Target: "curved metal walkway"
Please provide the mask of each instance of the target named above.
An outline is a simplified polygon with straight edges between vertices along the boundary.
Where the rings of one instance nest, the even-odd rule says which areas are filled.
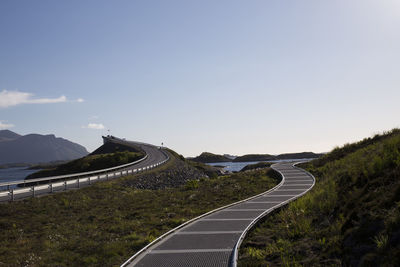
[[[227,206],[205,214],[178,227],[154,241],[129,259],[121,266],[155,266],[159,267],[164,266],[219,266],[236,266],[238,249],[248,230],[260,219],[275,209],[301,196],[311,189],[315,185],[315,180],[313,176],[307,172],[299,168],[295,167],[293,163],[279,163],[273,165],[272,168],[280,172],[283,178],[280,184],[268,191],[251,198]]]

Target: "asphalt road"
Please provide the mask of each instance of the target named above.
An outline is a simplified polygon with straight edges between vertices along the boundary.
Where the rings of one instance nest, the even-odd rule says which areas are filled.
[[[96,174],[90,177],[86,176],[78,179],[69,179],[66,184],[62,181],[56,181],[51,184],[36,185],[34,194],[31,187],[14,189],[14,200],[19,200],[34,196],[45,195],[50,193],[61,192],[66,190],[75,189],[87,186],[97,181],[116,178],[128,175],[131,170],[141,169],[160,163],[168,158],[167,152],[153,145],[121,140],[115,140],[115,142],[122,143],[126,145],[130,145],[136,147],[141,147],[146,154],[148,158],[138,163],[131,166],[111,172],[115,174],[105,174]],[[11,197],[10,193],[7,191],[2,191],[0,194],[0,202],[10,201]]]
[[[174,231],[157,242],[153,243],[146,249],[139,252],[121,266],[172,267],[177,266],[236,266],[237,249],[249,228],[259,219],[273,210],[295,199],[304,194],[314,186],[314,177],[308,173],[298,168],[293,166],[293,163],[279,163],[273,165],[273,168],[281,173],[283,177],[282,182],[272,190],[266,192],[253,198],[247,200],[227,207],[220,210],[197,219],[182,227]]]

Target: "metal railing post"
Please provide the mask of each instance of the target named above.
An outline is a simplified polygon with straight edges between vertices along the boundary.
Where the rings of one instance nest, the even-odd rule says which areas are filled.
[[[35,186],[32,186],[32,196],[35,197]]]
[[[67,182],[68,181],[64,180],[64,189],[66,192],[67,188]]]
[[[77,185],[79,189],[80,187],[80,179],[78,177],[77,181]]]
[[[12,189],[11,192],[11,201],[14,201],[14,189]]]
[[[53,193],[53,183],[51,183],[50,186],[50,192]]]
[[[91,180],[89,175],[88,180],[90,186],[91,184]]]

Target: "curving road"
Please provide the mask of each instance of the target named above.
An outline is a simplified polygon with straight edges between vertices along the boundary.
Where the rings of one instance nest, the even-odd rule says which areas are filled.
[[[144,161],[140,162],[137,164],[133,165],[121,170],[128,170],[146,167],[155,164],[159,163],[168,158],[167,153],[168,153],[156,146],[148,144],[130,141],[126,141],[124,140],[119,142],[125,145],[137,147],[140,147],[146,153],[147,157]]]
[[[237,258],[237,254],[240,244],[247,232],[253,224],[273,210],[301,196],[311,189],[315,185],[315,180],[313,176],[307,172],[299,168],[295,167],[293,163],[280,163],[272,165],[272,168],[280,172],[283,178],[280,184],[268,191],[249,199],[232,204],[225,207],[201,216],[178,227],[153,242],[133,256],[121,266],[143,266],[147,267],[158,266],[156,267],[166,266],[170,267],[177,266],[236,266]]]
[[[51,183],[34,186],[34,191],[32,187],[22,188],[18,188],[2,191],[0,191],[0,202],[3,202],[13,200],[18,200],[34,196],[42,195],[51,193],[64,191],[70,189],[74,189],[89,185],[93,182],[120,177],[125,175],[155,167],[169,159],[168,152],[153,145],[136,142],[121,140],[123,139],[108,139],[112,142],[123,144],[128,146],[139,147],[144,151],[147,156],[145,159],[135,164],[128,167],[112,171],[82,176],[71,178],[66,177],[67,182],[61,181],[54,181]],[[7,183],[1,183],[0,187],[5,188],[7,187]],[[23,182],[19,183],[23,185]],[[11,197],[11,192],[13,193]]]

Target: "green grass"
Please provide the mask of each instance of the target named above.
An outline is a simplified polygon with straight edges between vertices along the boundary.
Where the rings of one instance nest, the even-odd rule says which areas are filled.
[[[273,265],[296,266],[399,266],[400,262],[400,131],[396,129],[390,132],[336,149],[321,158],[302,166],[314,174],[317,180],[316,184],[311,192],[268,217],[251,232],[242,245],[239,260],[239,266],[268,266]]]
[[[267,162],[257,162],[259,163],[251,164],[247,165],[240,170],[241,171],[246,171],[262,168],[266,168],[271,166],[271,163]]]
[[[58,166],[54,168],[42,170],[32,174],[28,176],[28,180],[29,179],[40,177],[44,177],[75,173],[91,171],[113,167],[129,163],[138,160],[144,156],[143,153],[137,152],[124,151],[122,152],[119,151],[114,153],[100,154],[91,155],[75,160],[69,162]]]
[[[262,192],[276,185],[280,181],[270,177],[271,169],[264,170],[192,181],[181,187],[161,190],[142,190],[123,186],[124,182],[137,177],[133,176],[106,182],[100,182],[82,189],[11,203],[0,205],[0,266],[118,266],[136,252],[160,235],[188,220],[201,214],[216,208]],[[155,175],[159,172],[172,166],[174,161],[180,159],[173,157],[168,163],[157,169],[150,171]]]

